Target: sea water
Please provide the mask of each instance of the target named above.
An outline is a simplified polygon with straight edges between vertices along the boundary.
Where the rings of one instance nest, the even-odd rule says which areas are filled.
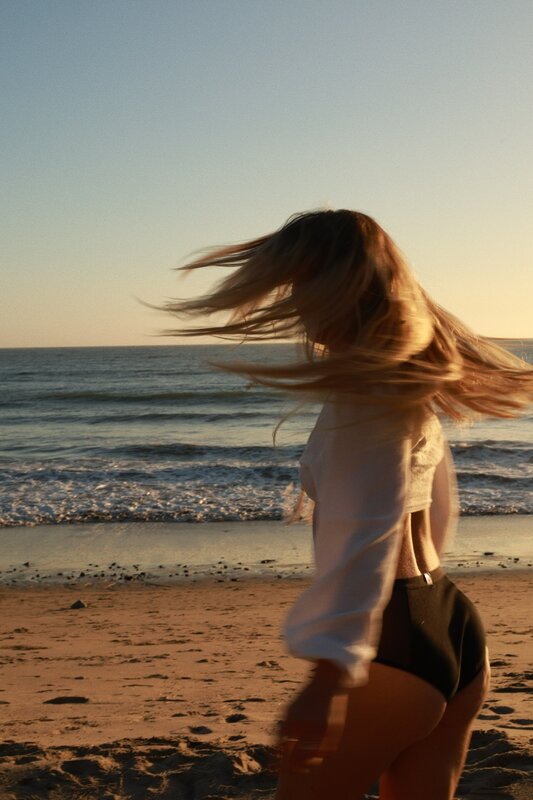
[[[135,575],[146,569],[152,580],[202,575],[279,574],[310,574],[311,540],[308,526],[284,526],[274,523],[282,517],[287,487],[298,482],[298,460],[320,408],[307,405],[283,423],[274,448],[271,434],[282,416],[294,409],[294,403],[267,389],[247,385],[241,378],[216,370],[210,362],[244,358],[249,361],[285,361],[292,356],[289,345],[261,345],[236,349],[229,346],[174,346],[0,350],[0,581],[55,579],[59,576]],[[533,416],[530,411],[515,421],[486,421],[469,427],[445,426],[456,462],[463,514],[455,544],[445,558],[445,566],[480,569],[527,567],[532,562],[533,498]],[[513,351],[532,362],[533,340],[506,342]]]
[[[237,359],[274,363],[291,357],[291,345],[233,345],[0,349],[0,527],[99,522],[201,522],[281,519],[287,486],[298,481],[298,460],[320,408],[309,405],[290,417],[279,430],[275,448],[271,438],[278,419],[294,407],[294,402],[268,389],[247,384],[243,378],[216,370],[209,362]],[[457,468],[462,515],[533,515],[533,409],[517,420],[487,420],[468,427],[445,424]],[[533,340],[508,340],[504,345],[533,364]]]

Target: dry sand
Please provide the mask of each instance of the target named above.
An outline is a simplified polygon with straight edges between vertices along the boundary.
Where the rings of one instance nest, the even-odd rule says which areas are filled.
[[[305,664],[286,655],[280,636],[281,622],[290,604],[307,583],[301,579],[231,581],[165,585],[108,582],[57,586],[1,587],[0,674],[0,798],[107,798],[115,800],[126,798],[272,798],[276,779],[269,767],[273,727],[286,702],[307,671]],[[457,796],[463,800],[532,799],[533,789],[532,627],[531,570],[457,575],[457,582],[481,608],[488,632],[493,672],[492,689],[477,724],[469,759]],[[79,597],[87,606],[70,608]]]

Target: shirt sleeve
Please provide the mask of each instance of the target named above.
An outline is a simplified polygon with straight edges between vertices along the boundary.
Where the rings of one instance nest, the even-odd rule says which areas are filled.
[[[311,660],[325,659],[334,662],[346,672],[351,686],[361,685],[367,682],[369,663],[375,656],[380,633],[382,611],[391,594],[401,540],[411,443],[408,435],[399,433],[392,438],[381,435],[378,421],[350,424],[343,423],[342,415],[336,414],[332,426],[315,431],[312,446],[302,462],[302,476],[315,501],[313,524],[315,571],[313,583],[297,600],[286,619],[285,634],[289,652],[295,656]]]

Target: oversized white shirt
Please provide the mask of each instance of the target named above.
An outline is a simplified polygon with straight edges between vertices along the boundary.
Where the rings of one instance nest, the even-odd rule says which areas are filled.
[[[437,418],[433,415],[416,433],[404,427],[394,435],[381,435],[382,423],[371,408],[327,401],[321,412],[301,459],[301,479],[304,490],[315,502],[313,525],[315,575],[311,586],[297,599],[286,620],[285,635],[289,651],[295,656],[312,660],[323,659],[336,662],[347,674],[352,686],[367,682],[369,665],[376,654],[380,632],[382,612],[391,594],[396,571],[404,520],[407,513],[430,506],[432,538],[439,554],[452,531],[456,513],[455,481],[449,453]]]

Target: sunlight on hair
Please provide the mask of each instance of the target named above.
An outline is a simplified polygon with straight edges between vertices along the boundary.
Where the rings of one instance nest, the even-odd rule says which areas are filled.
[[[285,364],[254,364],[236,360],[215,366],[247,377],[253,382],[285,391],[314,402],[334,398],[355,403],[374,405],[391,421],[395,417],[419,420],[436,409],[455,420],[471,420],[479,416],[514,417],[533,400],[533,368],[483,336],[477,336],[426,294],[391,238],[374,219],[357,211],[327,209],[294,215],[279,230],[256,239],[209,252],[181,268],[185,272],[206,267],[234,268],[209,293],[196,299],[170,302],[163,308],[179,317],[226,316],[220,323],[164,331],[164,335],[197,336],[207,335],[242,342],[297,340],[302,358]]]

